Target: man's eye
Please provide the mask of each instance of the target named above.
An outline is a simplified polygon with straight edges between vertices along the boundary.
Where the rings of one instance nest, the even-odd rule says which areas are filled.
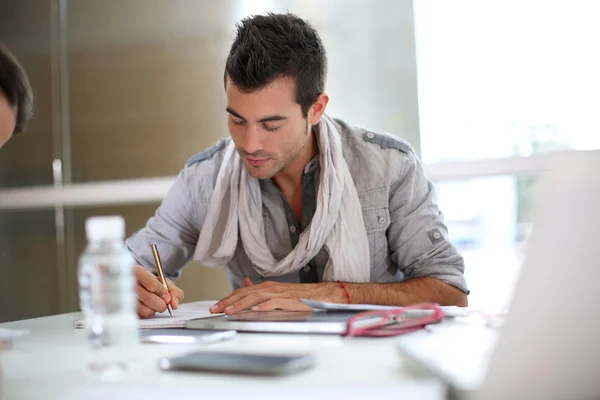
[[[233,124],[236,125],[242,125],[246,122],[243,120],[238,120],[240,121],[233,119],[232,120]]]
[[[270,132],[272,132],[276,131],[281,127],[279,126],[271,127],[267,125],[263,125],[264,129]]]

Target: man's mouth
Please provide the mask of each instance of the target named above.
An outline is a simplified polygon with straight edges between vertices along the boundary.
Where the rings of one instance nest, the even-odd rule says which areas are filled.
[[[253,158],[245,157],[247,162],[252,166],[256,167],[264,165],[265,163],[269,161],[269,158]]]

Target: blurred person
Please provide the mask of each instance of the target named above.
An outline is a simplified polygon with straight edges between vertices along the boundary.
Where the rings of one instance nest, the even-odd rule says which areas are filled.
[[[139,316],[147,318],[164,311],[169,302],[175,310],[185,294],[170,279],[165,291],[153,273],[152,244],[158,244],[166,274],[173,279],[178,278],[181,269],[190,259],[207,266],[226,266],[234,292],[211,307],[211,312],[232,314],[244,310],[308,310],[300,298],[343,303],[348,302],[399,306],[423,302],[466,306],[468,291],[464,276],[464,261],[449,241],[441,213],[434,201],[434,187],[425,179],[420,162],[408,143],[391,135],[373,132],[330,117],[325,113],[329,98],[325,91],[326,53],[318,33],[305,21],[291,14],[270,14],[250,17],[240,22],[226,62],[224,76],[230,137],[189,159],[155,214],[144,227],[129,238],[127,244],[140,266],[136,267]]]
[[[26,73],[12,53],[0,42],[0,148],[11,138],[13,134],[24,131],[26,122],[30,119],[33,113],[33,93]]]

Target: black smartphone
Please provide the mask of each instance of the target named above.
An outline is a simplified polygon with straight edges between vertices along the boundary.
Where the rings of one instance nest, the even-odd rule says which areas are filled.
[[[294,355],[273,355],[242,353],[220,352],[212,352],[198,351],[175,357],[169,358],[164,358],[159,361],[159,367],[163,370],[173,370],[196,371],[260,375],[285,375],[308,369],[315,365],[315,358],[312,354]]]

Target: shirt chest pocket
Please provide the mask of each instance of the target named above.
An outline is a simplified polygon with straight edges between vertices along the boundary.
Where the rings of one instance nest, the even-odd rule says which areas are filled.
[[[384,232],[388,227],[390,223],[390,217],[389,210],[387,206],[381,207],[372,209],[362,210],[364,223],[367,234],[378,232]]]
[[[367,234],[369,245],[371,269],[371,281],[380,281],[380,277],[385,275],[389,265],[389,253],[386,233],[391,221],[390,218],[388,194],[388,187],[384,186],[359,193],[359,198],[361,205],[364,224]]]
[[[384,232],[390,226],[390,218],[388,196],[388,192],[387,187],[380,187],[382,188],[373,189],[360,193],[359,198],[361,205],[365,228],[368,234],[376,232]]]

